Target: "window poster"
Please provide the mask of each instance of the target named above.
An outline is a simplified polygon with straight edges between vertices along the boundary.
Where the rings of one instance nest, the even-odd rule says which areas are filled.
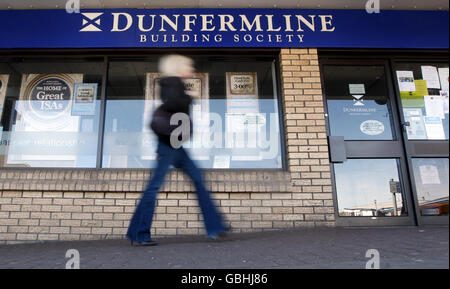
[[[381,134],[385,131],[385,127],[382,122],[381,122],[377,120],[367,120],[363,122],[362,122],[360,126],[360,128],[361,132],[367,135],[373,136]]]
[[[192,142],[183,144],[183,146],[191,146],[192,148],[191,152],[193,159],[200,160],[209,160],[209,150],[204,148],[202,150],[202,136],[206,134],[209,135],[209,126],[210,122],[209,111],[209,73],[195,73],[191,78],[183,80],[186,88],[186,93],[192,97],[193,101],[191,107],[191,117],[193,124]],[[160,89],[158,81],[163,76],[159,73],[146,73],[146,82],[145,105],[143,123],[144,131],[149,131],[149,125],[153,112],[161,103],[159,93]],[[155,156],[143,156],[141,157],[148,159],[155,159]]]
[[[424,102],[424,95],[428,95],[428,91],[427,82],[424,80],[414,80],[415,91],[400,91],[401,99],[403,107],[424,107],[425,103]]]
[[[258,119],[259,109],[258,95],[257,78],[257,72],[226,72],[227,111],[226,118],[227,128],[227,132],[244,132],[248,130],[255,130],[254,123]]]
[[[98,84],[96,83],[77,83],[74,87],[74,95],[72,105],[72,115],[78,115],[76,116],[87,115],[95,115],[96,111],[96,104]]]
[[[449,92],[448,90],[446,91],[440,91],[440,96],[442,97],[444,104],[444,113],[447,114],[449,113]]]
[[[417,139],[427,139],[426,130],[422,113],[422,109],[418,108],[405,108],[403,109],[405,121],[410,123],[410,125],[405,127],[406,128],[408,139],[412,140]]]
[[[256,89],[256,73],[229,73],[228,78],[229,76],[230,82],[230,87],[231,94],[238,95],[255,95]]]
[[[159,73],[146,73],[146,86],[145,91],[144,110],[143,115],[142,132],[150,132],[150,128],[149,126],[153,112],[161,103],[159,95],[159,88],[158,81],[161,77]]]
[[[428,89],[427,82],[424,80],[415,80],[416,94],[421,96],[428,95]]]
[[[202,97],[202,79],[200,78],[190,78],[184,80],[186,89],[186,93],[190,95],[194,100],[201,99]]]
[[[9,77],[9,75],[7,74],[0,74],[0,119],[1,119],[3,111],[4,101],[5,101],[6,93]]]
[[[257,78],[257,72],[226,72],[227,112],[229,114],[236,114],[259,113],[258,93]]]
[[[258,80],[256,72],[226,72],[227,111],[226,116],[226,145],[233,148],[231,160],[248,161],[258,159],[259,155],[254,155],[256,150],[251,150],[256,147],[256,143],[262,128],[266,122],[265,114],[260,113],[259,106]]]
[[[449,69],[448,67],[446,68],[438,68],[439,77],[440,79],[441,89],[445,91],[448,91],[449,89]]]
[[[83,78],[83,74],[23,74],[20,92],[20,102],[18,105],[20,111],[28,128],[32,127],[37,130],[48,130],[57,131],[66,129],[72,131],[73,119],[71,116],[72,99],[75,83],[82,83]]]
[[[254,127],[247,125],[249,124],[248,119],[253,118],[259,113],[258,90],[257,83],[257,76],[256,72],[226,72],[227,113],[226,116],[227,128],[227,132],[243,132]]]
[[[435,89],[439,89],[441,88],[440,81],[437,68],[433,66],[421,66],[422,76],[424,80],[426,80],[428,88]]]
[[[445,117],[444,108],[444,100],[441,96],[437,96],[433,95],[431,96],[425,95],[424,98],[426,111],[426,115],[430,117],[439,117],[442,119],[446,118]]]
[[[72,100],[75,84],[83,82],[83,74],[23,74],[21,84],[19,98],[16,109],[18,113],[11,131],[11,142],[18,144],[8,150],[7,165],[13,165],[35,166],[35,162],[42,166],[53,166],[53,162],[61,162],[70,167],[75,167],[78,160],[76,149],[80,149],[76,145],[80,140],[80,117],[71,115]],[[28,150],[31,143],[33,147],[33,151]],[[74,153],[70,153],[73,147]]]
[[[425,185],[437,184],[441,184],[440,178],[439,175],[438,167],[434,165],[422,165],[420,166],[419,167],[420,175],[422,184]]]
[[[414,80],[413,71],[397,71],[397,78],[400,92],[401,91],[415,91],[416,89]]]
[[[365,85],[363,84],[349,84],[349,90],[350,94],[365,94]]]
[[[424,119],[428,139],[445,139],[445,135],[442,120],[440,117],[433,117],[425,116]]]

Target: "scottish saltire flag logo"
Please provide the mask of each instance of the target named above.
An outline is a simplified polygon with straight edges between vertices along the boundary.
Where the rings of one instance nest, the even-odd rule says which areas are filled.
[[[82,22],[83,28],[79,31],[82,32],[93,32],[102,31],[100,27],[101,23],[101,19],[100,16],[105,13],[81,13],[83,17]]]
[[[364,106],[363,100],[364,101],[363,99],[362,99],[364,95],[352,95],[354,99],[353,98],[354,104],[352,105],[357,106]]]

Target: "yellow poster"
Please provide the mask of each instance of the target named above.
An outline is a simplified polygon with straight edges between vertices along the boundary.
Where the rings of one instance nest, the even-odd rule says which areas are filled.
[[[400,93],[403,107],[423,107],[425,106],[424,99],[424,95],[428,95],[428,89],[426,80],[414,80],[416,89],[415,91],[401,91]]]

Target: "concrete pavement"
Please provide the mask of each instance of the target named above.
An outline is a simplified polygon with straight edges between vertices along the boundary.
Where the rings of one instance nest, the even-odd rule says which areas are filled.
[[[80,254],[80,269],[99,268],[103,269],[112,268],[189,269],[268,269],[343,268],[365,269],[367,262],[375,261],[373,252],[378,252],[380,269],[407,268],[449,268],[449,226],[437,227],[351,228],[326,228],[304,229],[239,234],[233,233],[219,241],[210,241],[201,236],[162,237],[154,239],[162,243],[157,247],[131,247],[127,240],[75,241],[46,242],[31,244],[0,245],[0,268],[47,268],[64,269],[74,255],[69,255],[66,259],[66,252],[70,249],[76,249]],[[376,249],[367,255],[368,249]]]

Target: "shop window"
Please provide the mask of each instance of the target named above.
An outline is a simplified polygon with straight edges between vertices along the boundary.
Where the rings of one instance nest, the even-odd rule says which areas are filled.
[[[183,145],[202,168],[228,169],[233,168],[282,168],[280,130],[278,104],[274,65],[275,57],[233,57],[195,56],[196,72],[192,79],[186,80],[186,85],[194,99],[191,111],[194,126],[191,140]],[[109,64],[102,167],[107,168],[149,168],[156,164],[156,153],[157,139],[148,125],[154,111],[160,103],[158,92],[158,79],[162,76],[157,72],[158,57],[139,59],[111,59]]]
[[[96,167],[97,159],[97,150],[102,78],[104,64],[103,59],[67,59],[62,60],[48,59],[25,59],[21,58],[0,62],[0,103],[1,125],[0,167]]]
[[[161,76],[157,68],[159,56],[142,59],[110,59],[106,91],[106,103],[101,102],[102,83],[104,74],[104,58],[11,58],[0,60],[0,104],[1,124],[0,167],[147,168],[155,166],[157,138],[148,127],[153,112],[160,103],[158,92],[158,80]],[[187,88],[193,94],[194,102],[190,109],[194,127],[192,140],[184,144],[200,167],[221,169],[236,168],[282,168],[281,139],[275,71],[275,57],[257,56],[251,57],[195,56],[196,72],[193,78],[186,81]],[[105,105],[104,124],[100,122],[101,105]],[[98,156],[98,147],[103,149],[102,157]],[[104,125],[103,137],[99,135],[100,128]]]

